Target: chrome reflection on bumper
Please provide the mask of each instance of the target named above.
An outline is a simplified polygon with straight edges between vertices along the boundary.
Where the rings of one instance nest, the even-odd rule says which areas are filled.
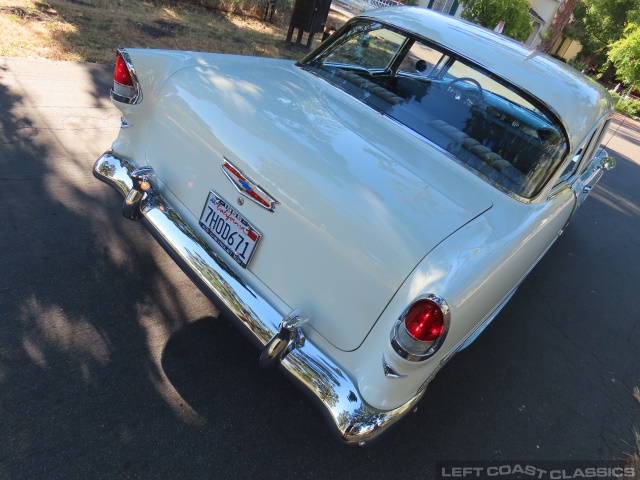
[[[198,235],[153,187],[143,192],[136,188],[134,179],[136,168],[133,164],[111,152],[106,152],[97,161],[94,167],[94,175],[122,194],[126,199],[123,211],[130,218],[139,218],[170,255],[204,293],[234,319],[238,320],[244,330],[262,349],[276,336],[284,317],[271,305],[242,280]],[[389,411],[382,411],[371,407],[364,402],[355,384],[343,370],[307,339],[285,355],[279,367],[319,405],[333,431],[346,444],[362,446],[376,440],[403,416],[410,412],[423,394],[423,390],[402,406]],[[136,204],[133,208],[130,201],[135,197]]]

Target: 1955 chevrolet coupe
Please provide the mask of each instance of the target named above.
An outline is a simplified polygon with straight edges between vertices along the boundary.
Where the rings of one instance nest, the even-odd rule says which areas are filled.
[[[560,234],[601,175],[616,164],[600,147],[612,115],[612,100],[599,85],[568,66],[489,30],[421,8],[390,7],[356,16],[300,62],[207,53],[130,49],[118,51],[111,100],[123,112],[119,137],[95,164],[94,175],[124,195],[123,215],[142,222],[195,283],[258,344],[262,366],[278,367],[317,402],[339,439],[360,446],[375,440],[416,405],[434,376],[451,357],[473,341],[502,308],[531,269]]]

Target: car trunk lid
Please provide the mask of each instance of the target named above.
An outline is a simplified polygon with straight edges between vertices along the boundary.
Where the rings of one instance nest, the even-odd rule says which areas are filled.
[[[359,346],[397,289],[425,255],[453,232],[492,206],[490,199],[480,192],[474,176],[412,133],[311,74],[285,61],[216,56],[215,64],[183,69],[170,78],[159,97],[147,142],[147,159],[165,185],[179,198],[195,217],[199,218],[209,191],[213,190],[263,234],[248,269],[292,308],[303,308],[311,319],[310,325],[339,349],[352,350]],[[225,159],[277,202],[272,212],[249,200],[240,206],[237,199],[242,195],[221,169]]]

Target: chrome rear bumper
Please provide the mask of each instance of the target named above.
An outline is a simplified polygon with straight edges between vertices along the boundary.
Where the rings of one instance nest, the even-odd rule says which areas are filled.
[[[276,335],[284,317],[229,268],[224,259],[215,253],[153,187],[143,192],[134,188],[134,180],[130,174],[136,170],[133,164],[111,152],[107,152],[99,158],[94,167],[94,176],[111,186],[125,197],[123,212],[127,217],[141,220],[156,239],[192,280],[214,303],[240,324],[242,329],[261,347],[267,345]],[[364,402],[355,384],[342,369],[307,339],[299,343],[280,363],[280,368],[319,405],[334,433],[346,444],[362,446],[376,440],[403,416],[410,412],[421,396],[422,391],[401,407],[388,411],[381,411],[371,407]]]

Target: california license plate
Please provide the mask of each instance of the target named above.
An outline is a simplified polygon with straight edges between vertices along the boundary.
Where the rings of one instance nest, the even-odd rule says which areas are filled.
[[[210,191],[204,206],[199,222],[202,227],[216,242],[244,268],[246,268],[262,235],[254,227],[219,196],[215,192]]]

